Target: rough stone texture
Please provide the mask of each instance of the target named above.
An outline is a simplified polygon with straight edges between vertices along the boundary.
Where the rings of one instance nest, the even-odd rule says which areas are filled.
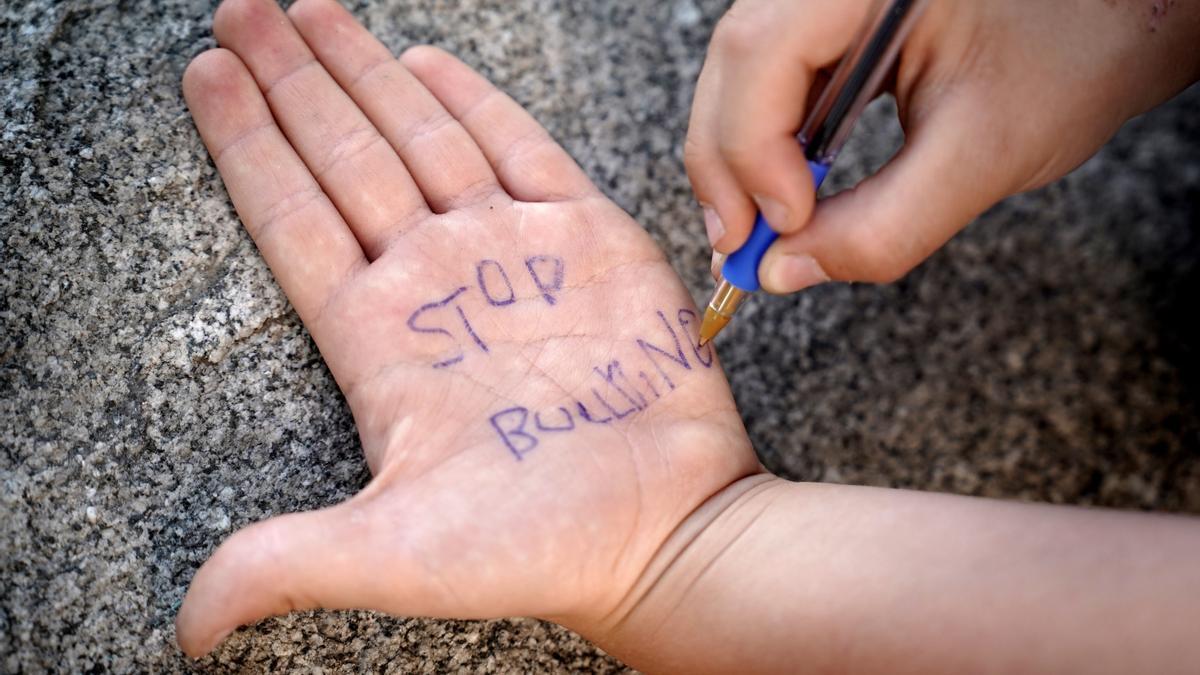
[[[350,415],[314,348],[238,222],[182,102],[178,81],[189,58],[210,45],[210,1],[29,0],[0,7],[0,291],[0,671],[182,671],[195,667],[174,648],[173,614],[196,567],[233,529],[273,514],[325,505],[351,495],[367,478]],[[829,286],[791,298],[758,300],[724,338],[721,350],[751,434],[767,466],[792,478],[886,485],[1069,503],[1200,513],[1200,340],[1194,319],[1200,269],[1200,89],[1130,124],[1095,158],[1062,182],[997,206],[917,272],[892,287]],[[723,5],[716,1],[553,3],[548,0],[380,0],[354,9],[392,48],[428,40],[456,51],[529,106],[605,191],[651,230],[699,299],[708,292],[703,230],[680,163],[688,106],[709,32]],[[563,629],[531,621],[453,622],[400,619],[359,612],[297,614],[243,630],[199,666],[214,670],[615,671],[623,667]],[[880,164],[900,140],[886,103],[873,109],[833,180],[835,190]]]

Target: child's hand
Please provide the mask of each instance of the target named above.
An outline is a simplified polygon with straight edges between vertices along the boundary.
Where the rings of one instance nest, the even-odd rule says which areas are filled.
[[[850,44],[872,1],[738,0],[716,29],[696,92],[685,159],[697,197],[704,206],[709,238],[720,253],[739,249],[751,230],[756,206],[783,236],[768,252],[759,271],[761,283],[771,292],[791,292],[829,279],[884,282],[896,279],[921,262],[982,211],[1008,195],[1044,185],[1076,167],[1110,137],[1126,119],[1162,101],[1200,76],[1200,52],[1193,46],[1200,31],[1200,11],[1184,2],[1047,2],[1043,0],[931,1],[901,53],[893,84],[907,138],[904,148],[879,174],[815,207],[811,175],[795,138],[819,71],[832,68]]]
[[[178,616],[178,640],[190,655],[205,653],[238,625],[301,607],[373,608],[397,614],[469,617],[531,615],[594,624],[621,613],[652,556],[689,513],[728,484],[759,470],[712,350],[695,348],[698,320],[687,292],[646,233],[595,189],[575,164],[519,106],[453,57],[429,47],[413,49],[398,61],[331,0],[299,0],[285,16],[272,0],[228,0],[217,12],[213,28],[223,48],[197,56],[183,79],[188,104],[244,223],[315,340],[352,408],[374,481],[351,501],[322,511],[283,516],[243,529],[224,543],[196,575]]]

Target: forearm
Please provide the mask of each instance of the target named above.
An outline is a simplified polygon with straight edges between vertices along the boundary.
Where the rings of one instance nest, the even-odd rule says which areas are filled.
[[[784,671],[1058,671],[1062,669],[1161,672],[1196,663],[1200,655],[1194,627],[1200,624],[1200,523],[1187,518],[1027,504],[906,491],[787,482],[759,477],[743,480],[692,517],[664,547],[623,610],[604,622],[578,628],[632,666],[653,672]]]

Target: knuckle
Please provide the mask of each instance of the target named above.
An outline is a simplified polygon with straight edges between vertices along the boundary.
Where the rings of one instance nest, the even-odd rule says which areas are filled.
[[[694,178],[706,173],[713,160],[713,153],[709,150],[694,135],[689,134],[685,142],[683,153],[683,163],[688,174]]]
[[[724,134],[718,139],[717,145],[719,153],[734,172],[740,174],[752,174],[760,167],[764,151],[761,144],[748,137],[740,129]]]
[[[716,52],[734,57],[753,53],[763,44],[765,27],[760,20],[756,19],[756,13],[736,11],[736,6],[726,13],[718,23],[714,30],[712,44]]]
[[[850,259],[854,267],[851,273],[854,278],[862,281],[874,283],[891,283],[900,279],[912,269],[913,265],[908,256],[905,248],[869,229],[864,229],[849,240]]]

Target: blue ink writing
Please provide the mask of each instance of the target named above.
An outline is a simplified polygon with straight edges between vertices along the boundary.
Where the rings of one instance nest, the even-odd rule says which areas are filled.
[[[558,407],[557,410],[561,413],[565,420],[562,424],[556,425],[548,425],[544,423],[540,412],[535,412],[535,424],[538,430],[548,432],[557,432],[570,431],[575,428],[574,420],[569,410],[564,407]]]
[[[542,296],[549,305],[554,306],[557,301],[554,294],[562,290],[564,279],[564,268],[562,259],[556,256],[540,255],[526,258],[525,264],[535,284],[538,288]],[[545,269],[548,263],[551,267],[550,271]]]
[[[467,317],[459,305],[455,305],[455,308],[460,317],[465,328],[470,336],[481,350],[486,353],[489,352],[487,345],[483,342],[473,329]]]
[[[528,409],[517,406],[499,412],[491,416],[490,423],[500,436],[506,446],[517,460],[521,460],[525,454],[537,447],[538,441],[536,437],[523,430],[528,419]],[[504,423],[506,419],[510,421],[507,426]],[[515,418],[515,423],[511,422]]]
[[[408,327],[415,332],[431,334],[443,335],[453,340],[453,335],[445,328],[438,326],[418,325],[418,319],[425,313],[442,308],[453,301],[460,295],[466,291],[468,287],[460,287],[448,296],[440,300],[423,305],[416,310],[407,320]],[[464,355],[460,352],[456,355],[433,364],[433,368],[440,368],[454,364],[462,360]]]
[[[476,266],[477,281],[481,291],[490,305],[497,307],[513,304],[516,300],[515,292],[507,274],[499,262],[489,259],[481,260]],[[485,271],[489,269],[495,269],[507,290],[507,297],[497,297],[493,295],[487,281],[487,276]]]
[[[633,397],[619,385],[614,381],[618,375],[625,380],[624,375],[619,362],[614,360],[607,365],[603,371],[598,366],[592,369],[609,385],[619,393],[639,411],[645,408],[647,404],[645,397],[639,393],[637,398]]]
[[[692,369],[684,353],[677,335],[662,311],[658,311],[657,314],[671,336],[675,346],[675,355],[659,347],[639,338],[637,343],[647,357],[656,368],[671,390],[675,390],[675,385],[654,356],[655,353],[667,358],[688,370]]]
[[[700,349],[697,345],[697,340],[693,340],[689,339],[688,341],[698,361],[706,368],[711,368],[714,356],[712,342],[710,341],[705,347],[708,357],[706,361],[703,356]],[[696,313],[688,309],[679,309],[677,316],[678,322],[685,336],[692,334],[689,326],[696,321],[697,317]]]
[[[637,379],[627,377],[620,360],[612,359],[591,369],[604,383],[588,389],[591,397],[585,400],[573,399],[571,408],[560,406],[539,412],[518,405],[501,411],[489,418],[491,424],[510,453],[520,460],[545,440],[545,434],[573,432],[578,426],[576,418],[590,424],[607,425],[649,408],[652,402],[663,397],[652,376],[645,370],[636,370]],[[690,372],[693,368],[682,345],[680,335],[675,329],[676,324],[685,339],[695,340],[691,330],[698,325],[696,312],[686,308],[676,311],[674,326],[663,311],[655,312],[672,343],[664,343],[662,334],[655,344],[641,337],[634,340],[644,360],[648,360],[672,391],[677,385],[667,371],[672,364]],[[710,349],[703,351],[693,346],[694,357],[705,368],[712,368],[716,354]],[[531,268],[531,274],[538,284],[538,276]],[[648,398],[647,390],[654,398]],[[531,412],[533,424],[529,424]],[[662,344],[674,345],[663,348]]]
[[[583,403],[579,401],[576,401],[576,405],[580,415],[585,421],[596,424],[606,424],[612,421],[612,417],[600,419],[594,417]],[[594,389],[592,393],[596,393]],[[595,395],[599,398],[599,394]]]
[[[477,287],[490,307],[502,308],[516,303],[518,298],[510,276],[499,261],[492,259],[482,259],[475,264]],[[406,325],[414,332],[442,336],[455,341],[457,352],[432,364],[433,368],[442,368],[459,363],[465,358],[461,343],[449,329],[424,317],[425,313],[444,308],[470,289],[463,285],[444,298],[421,306],[411,314]],[[536,255],[525,258],[525,264],[531,279],[541,297],[547,304],[554,306],[564,286],[564,263],[560,257],[552,255]],[[489,354],[490,350],[487,342],[475,329],[465,309],[456,302],[453,306],[467,334],[482,353]]]
[[[623,419],[632,413],[641,410],[635,405],[624,411],[619,411],[610,403],[593,387],[591,391],[599,403],[608,410],[612,417],[619,419]]]
[[[652,392],[657,400],[661,397],[657,390],[650,379],[644,371],[639,371],[639,375],[644,382],[645,382]]]

